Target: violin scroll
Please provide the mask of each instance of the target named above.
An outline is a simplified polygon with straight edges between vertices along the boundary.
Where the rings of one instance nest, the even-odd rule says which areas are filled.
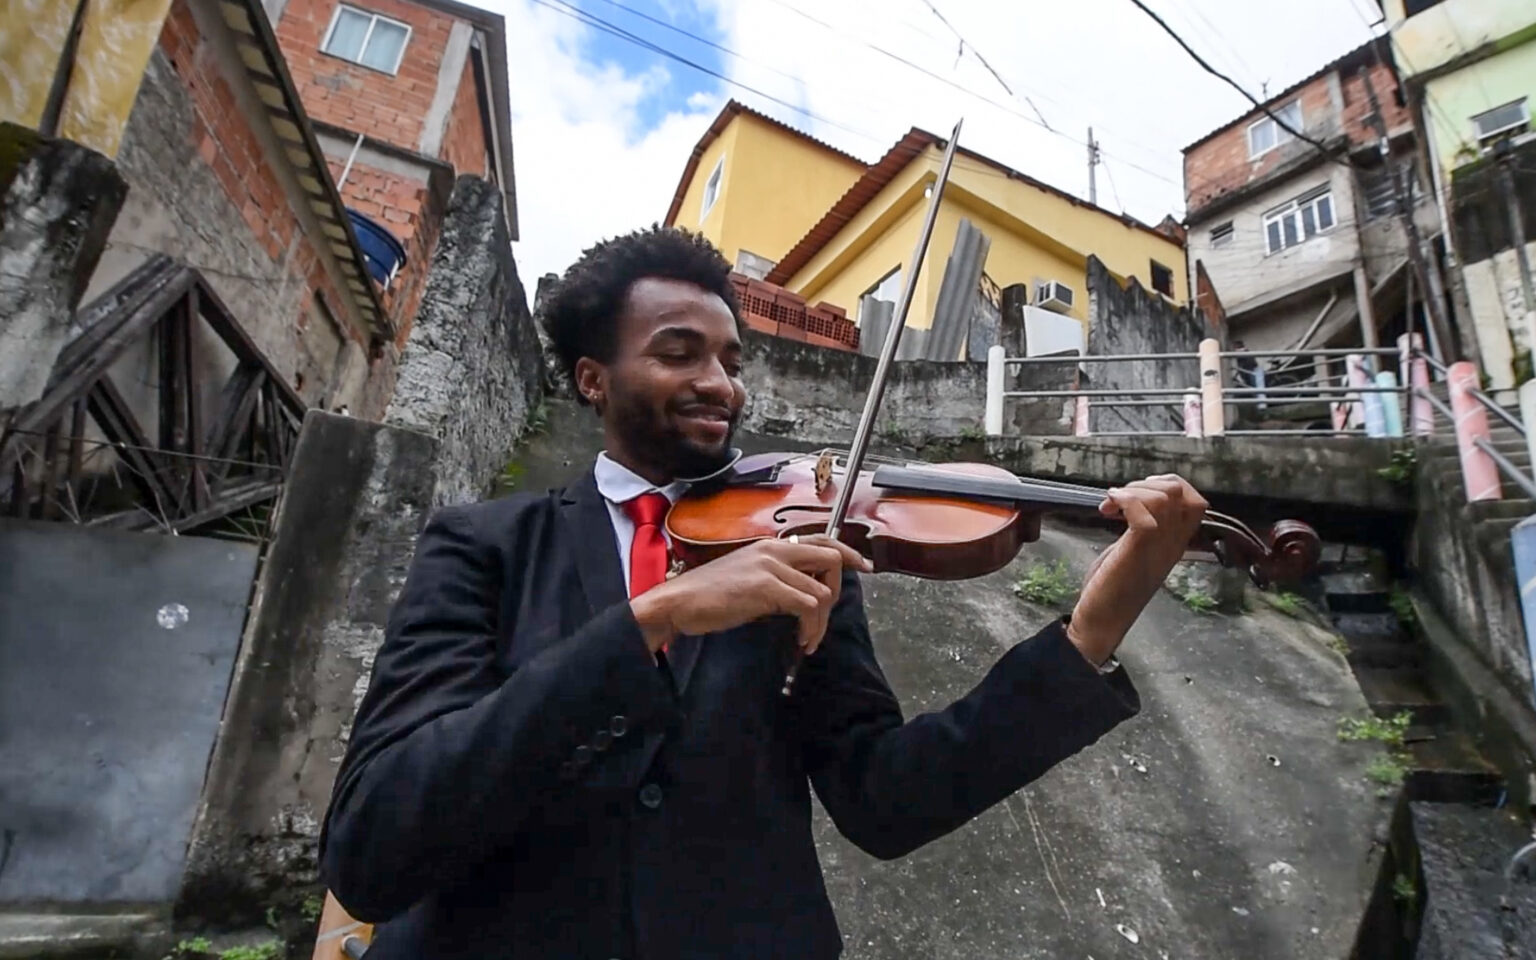
[[[1263,587],[1273,583],[1295,583],[1305,578],[1315,567],[1320,557],[1321,541],[1314,528],[1298,520],[1280,520],[1272,526],[1267,536],[1261,538],[1239,520],[1208,510],[1194,547],[1208,549],[1226,566],[1240,566],[1246,568],[1256,585]]]

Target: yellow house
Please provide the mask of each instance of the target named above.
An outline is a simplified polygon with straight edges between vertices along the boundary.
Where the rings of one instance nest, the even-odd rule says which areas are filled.
[[[787,126],[732,102],[726,106],[690,157],[665,222],[701,231],[743,272],[780,285],[812,301],[827,301],[856,316],[861,298],[868,294],[894,301],[924,218],[927,194],[937,177],[945,141],[914,128],[873,164],[867,166]],[[1056,281],[1074,292],[1068,314],[1087,323],[1086,260],[1096,255],[1121,282],[1131,277],[1183,304],[1189,297],[1183,237],[1107,211],[962,147],[957,154],[928,253],[921,270],[908,325],[919,330],[931,326],[946,263],[964,218],[991,240],[984,271],[1000,287]]]

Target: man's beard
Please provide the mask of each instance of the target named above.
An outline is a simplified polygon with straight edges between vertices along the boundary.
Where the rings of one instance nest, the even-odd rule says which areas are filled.
[[[704,447],[689,439],[667,417],[674,410],[688,404],[669,404],[667,410],[658,415],[642,403],[631,402],[621,394],[612,397],[615,418],[621,434],[630,446],[630,455],[642,457],[652,466],[665,472],[675,480],[708,476],[725,466],[729,459],[732,441],[740,418],[740,410],[731,417],[725,437],[717,446]]]

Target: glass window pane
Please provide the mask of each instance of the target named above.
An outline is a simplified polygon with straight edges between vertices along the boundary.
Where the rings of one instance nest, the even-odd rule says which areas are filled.
[[[1301,110],[1299,100],[1291,102],[1281,109],[1276,111],[1276,115],[1283,119],[1286,123],[1293,127],[1299,128],[1301,124]]]
[[[1313,236],[1317,231],[1313,208],[1310,205],[1301,209],[1301,213],[1303,229],[1303,235],[1307,237]]]
[[[1282,223],[1284,234],[1286,247],[1293,246],[1299,242],[1299,238],[1297,232],[1297,226],[1296,217],[1292,214],[1283,218]]]
[[[1274,145],[1274,124],[1267,120],[1250,129],[1251,145],[1251,152],[1256,154],[1268,149]]]
[[[1282,248],[1280,222],[1277,220],[1268,223],[1266,228],[1267,234],[1268,252],[1272,253]]]
[[[1329,229],[1334,223],[1331,200],[1331,195],[1325,195],[1316,201],[1318,226],[1320,230]]]
[[[365,65],[387,72],[392,72],[396,69],[406,38],[407,32],[405,27],[379,19],[375,25],[361,60]]]
[[[333,31],[325,48],[325,52],[355,61],[359,58],[371,18],[356,11],[343,7],[339,12]]]

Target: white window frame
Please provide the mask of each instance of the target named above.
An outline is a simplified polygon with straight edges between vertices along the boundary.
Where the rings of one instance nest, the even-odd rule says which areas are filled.
[[[1229,220],[1210,229],[1208,241],[1210,248],[1215,249],[1230,245],[1235,240],[1235,228],[1234,221]]]
[[[1294,139],[1294,135],[1283,127],[1267,113],[1247,126],[1247,141],[1250,159],[1255,159],[1277,148]],[[1273,143],[1261,150],[1255,150],[1253,137],[1255,129],[1265,124],[1273,125],[1275,132],[1275,138]],[[1304,129],[1304,118],[1300,99],[1298,98],[1270,111],[1277,116],[1294,105],[1296,114],[1296,122],[1292,125],[1298,129]]]
[[[718,160],[705,182],[699,218],[701,222],[706,218],[718,200],[720,188],[723,183],[723,166],[725,158],[723,154]]]
[[[1330,232],[1340,224],[1337,204],[1332,194],[1332,183],[1322,187],[1308,192],[1264,214],[1261,221],[1265,239],[1266,256],[1274,255],[1301,245],[1314,238]],[[1330,224],[1325,228],[1315,226],[1319,219],[1316,210],[1318,204],[1325,196],[1329,202]],[[1296,243],[1285,244],[1283,221],[1294,218]],[[1282,223],[1280,247],[1271,247],[1269,228],[1271,223]],[[1313,211],[1314,232],[1309,235],[1305,232],[1302,211],[1310,207]]]
[[[1528,98],[1522,97],[1515,100],[1506,102],[1474,115],[1469,119],[1472,125],[1474,137],[1479,145],[1486,145],[1510,131],[1525,127],[1529,127],[1531,119]],[[1477,119],[1510,106],[1519,106],[1522,116],[1521,120],[1486,133],[1481,131]]]
[[[361,67],[390,75],[397,75],[412,36],[412,29],[410,24],[345,3],[338,3],[320,46],[321,53]],[[367,50],[375,25],[380,21],[403,28],[405,35],[395,62],[389,70],[384,70],[339,54],[331,52],[329,48],[343,9],[371,19],[359,50],[359,57]]]

